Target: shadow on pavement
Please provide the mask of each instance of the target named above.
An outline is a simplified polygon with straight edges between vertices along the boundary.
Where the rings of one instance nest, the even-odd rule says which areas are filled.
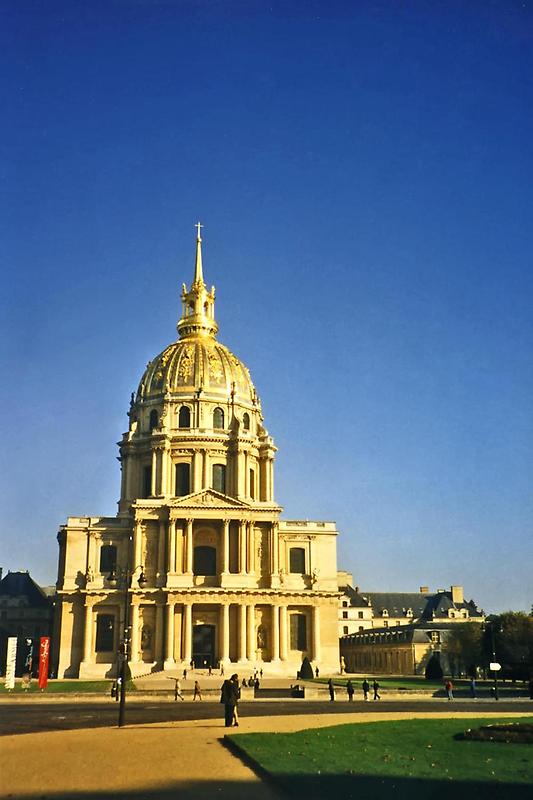
[[[317,800],[336,797],[345,800],[428,800],[449,800],[453,797],[471,800],[531,800],[531,786],[524,784],[496,783],[485,782],[418,779],[343,775],[329,776],[306,775],[285,777],[275,781],[283,796],[296,799]]]
[[[260,783],[247,781],[225,781],[207,780],[202,782],[196,781],[189,781],[178,782],[159,787],[136,791],[129,790],[125,791],[112,790],[106,791],[53,792],[40,790],[34,793],[16,793],[5,795],[10,800],[185,800],[211,800],[221,798],[225,800],[276,800],[280,800],[285,796],[275,790]]]

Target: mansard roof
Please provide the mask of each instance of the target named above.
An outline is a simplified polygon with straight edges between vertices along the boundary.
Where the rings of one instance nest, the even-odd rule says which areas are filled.
[[[6,576],[0,581],[0,596],[4,596],[22,598],[26,598],[29,606],[33,607],[38,606],[49,606],[49,599],[41,588],[31,577],[28,571],[19,571],[17,572],[8,572]]]
[[[451,591],[441,591],[434,593],[413,592],[409,593],[395,592],[368,592],[355,589],[349,586],[340,587],[340,591],[349,597],[351,607],[371,607],[375,616],[380,616],[386,610],[391,617],[404,616],[410,609],[414,619],[428,619],[448,616],[449,609],[467,609],[470,617],[483,617],[473,600],[456,603],[452,601]]]

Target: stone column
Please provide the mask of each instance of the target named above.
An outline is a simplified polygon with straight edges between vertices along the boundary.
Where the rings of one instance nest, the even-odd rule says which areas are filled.
[[[163,585],[165,573],[165,554],[166,522],[160,519],[159,526],[158,551],[157,558],[157,575],[160,585]]]
[[[272,524],[271,535],[271,562],[272,574],[277,575],[279,572],[279,525],[276,521]]]
[[[167,551],[168,555],[167,572],[173,574],[176,572],[176,520],[169,520],[167,538]]]
[[[246,605],[241,602],[239,609],[239,661],[245,661],[246,659]]]
[[[229,661],[229,647],[230,643],[229,626],[229,615],[230,607],[226,603],[220,606],[219,622],[220,628],[220,657],[223,662]]]
[[[272,624],[272,636],[271,657],[271,661],[275,662],[279,661],[279,646],[280,642],[279,619],[279,607],[274,604],[271,606]]]
[[[166,607],[167,616],[166,635],[165,662],[165,668],[170,668],[175,664],[174,649],[174,633],[175,611],[175,603],[169,601]]]
[[[187,519],[186,524],[186,573],[192,576],[193,570],[193,519]]]
[[[255,660],[255,635],[255,606],[251,604],[247,606],[247,659],[251,662]]]
[[[239,574],[246,574],[246,523],[242,519],[239,523]]]
[[[139,633],[140,609],[139,605],[132,601],[131,612],[131,652],[130,657],[132,662],[135,662],[139,661]]]
[[[229,571],[229,520],[224,520],[222,524],[222,564],[221,573],[226,575]]]
[[[151,496],[153,497],[157,496],[157,464],[158,460],[157,455],[157,450],[153,448],[152,453],[152,462],[151,485]]]
[[[161,452],[161,490],[160,492],[161,496],[165,497],[169,494],[168,485],[168,451],[165,447]]]
[[[83,661],[86,663],[93,663],[93,649],[92,645],[93,639],[93,623],[94,625],[93,612],[92,599],[86,598],[85,605],[85,618],[84,641],[84,650]]]
[[[154,659],[155,663],[163,663],[163,635],[164,613],[164,605],[159,602],[156,606],[156,611],[155,640],[154,644],[155,648]]]
[[[320,610],[318,606],[313,606],[313,615],[312,613],[313,621],[313,661],[319,662],[321,658],[320,633]]]
[[[137,567],[141,564],[142,554],[142,524],[140,520],[136,520],[134,528],[133,545],[133,558],[134,556],[132,567]],[[128,541],[127,547],[129,547],[129,543]]]
[[[192,657],[192,602],[188,602],[183,604],[183,624],[184,628],[183,637],[183,648],[182,657],[188,667]]]
[[[288,654],[288,610],[286,605],[280,605],[280,657],[282,661],[287,660]]]

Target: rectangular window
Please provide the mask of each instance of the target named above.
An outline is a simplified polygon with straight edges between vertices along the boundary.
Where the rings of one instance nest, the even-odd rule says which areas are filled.
[[[291,614],[290,619],[290,644],[291,650],[307,650],[307,642],[306,617],[302,614]]]
[[[304,548],[296,548],[294,547],[290,549],[289,556],[289,567],[290,573],[297,574],[305,574],[305,552]]]
[[[212,470],[212,488],[216,491],[225,494],[226,488],[226,469],[225,465],[219,464],[214,464]]]
[[[141,498],[147,498],[151,496],[152,473],[152,469],[151,465],[147,465],[143,467],[142,478],[142,491]]]
[[[113,615],[105,614],[98,614],[96,622],[96,637],[95,652],[110,652],[114,650],[114,637],[115,619]]]
[[[249,469],[249,491],[250,497],[251,499],[255,499],[255,473],[253,469]]]
[[[363,619],[364,617],[364,612],[360,611],[358,613],[358,617],[359,619]]]
[[[176,466],[176,476],[175,493],[176,497],[181,497],[190,494],[190,464],[186,463],[178,463]]]
[[[347,611],[343,611],[342,614],[343,619],[347,619],[348,617],[348,613]]]
[[[343,601],[342,604],[343,607],[348,607],[348,603],[347,601]]]
[[[117,548],[113,545],[102,545],[100,552],[100,572],[106,574],[116,571],[117,557]]]

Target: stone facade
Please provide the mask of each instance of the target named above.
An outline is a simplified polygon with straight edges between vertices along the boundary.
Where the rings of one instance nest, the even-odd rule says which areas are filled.
[[[116,673],[118,651],[127,628],[132,675],[187,667],[192,661],[198,666],[239,664],[263,669],[269,674],[294,675],[305,655],[327,672],[338,667],[336,528],[332,522],[284,521],[274,498],[274,442],[264,427],[261,404],[245,365],[215,338],[218,328],[214,315],[215,288],[207,289],[203,277],[201,239],[198,227],[195,273],[190,289],[183,285],[179,338],[148,364],[136,392],[130,397],[129,428],[119,444],[122,479],[117,517],[69,517],[58,536],[60,551],[58,577],[59,618],[58,677],[106,677]]]

